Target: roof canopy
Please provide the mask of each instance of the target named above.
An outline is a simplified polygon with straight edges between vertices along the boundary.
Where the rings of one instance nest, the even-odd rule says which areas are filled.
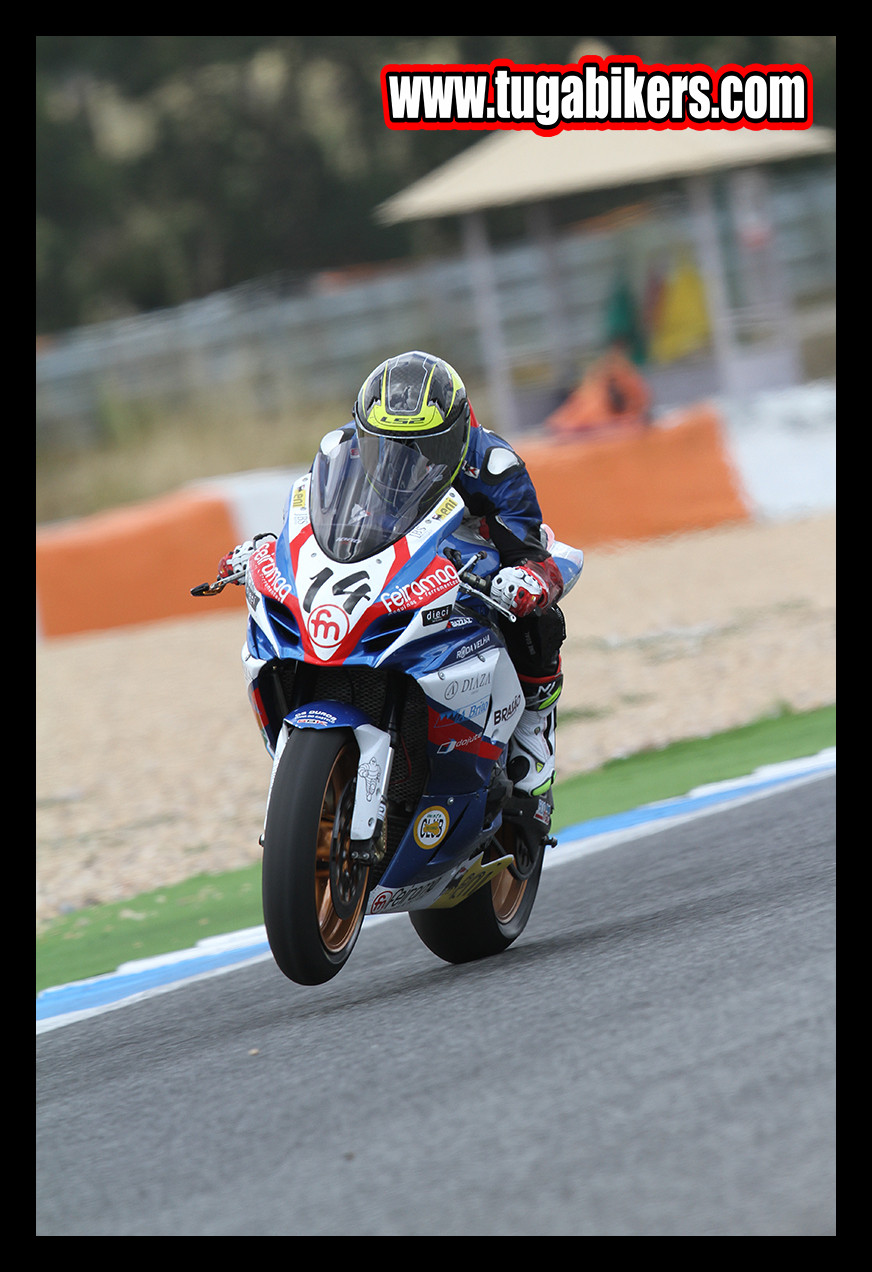
[[[823,154],[835,151],[835,134],[827,128],[785,131],[741,129],[566,130],[547,138],[528,130],[495,132],[377,207],[375,217],[386,224],[445,217],[500,206],[534,202],[586,191],[702,174]]]

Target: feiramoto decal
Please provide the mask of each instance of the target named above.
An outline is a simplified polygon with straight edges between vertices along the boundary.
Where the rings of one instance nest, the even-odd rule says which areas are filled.
[[[382,593],[379,599],[389,613],[420,607],[446,593],[459,585],[459,577],[454,566],[447,562],[410,583]]]

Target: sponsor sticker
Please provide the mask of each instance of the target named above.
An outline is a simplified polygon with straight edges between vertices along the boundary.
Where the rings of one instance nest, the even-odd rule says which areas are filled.
[[[429,851],[436,847],[444,838],[447,833],[449,822],[449,816],[446,809],[440,806],[432,806],[419,815],[414,825],[413,831],[416,842],[424,850]]]
[[[275,561],[276,542],[270,542],[258,548],[250,556],[249,571],[258,590],[270,597],[283,603],[294,590],[293,585],[281,573]]]
[[[497,708],[494,712],[493,722],[495,726],[504,721],[508,721],[515,715],[521,704],[521,696],[519,693],[508,706]]]
[[[447,562],[442,566],[438,566],[411,583],[382,593],[379,599],[389,613],[397,612],[420,607],[436,599],[459,585],[459,577],[454,566]]]
[[[424,626],[434,625],[442,622],[446,622],[450,616],[452,607],[449,605],[445,605],[422,611],[422,622]]]
[[[429,897],[441,887],[442,877],[438,879],[393,889],[379,887],[373,894],[368,903],[368,913],[376,915],[391,912],[396,912],[414,908],[422,908]]]
[[[350,630],[350,619],[342,608],[331,604],[321,604],[314,609],[308,618],[307,625],[309,637],[314,648],[322,657],[326,657],[335,650]]]
[[[452,493],[443,502],[432,514],[437,520],[442,520],[448,517],[460,506],[460,499]]]
[[[433,904],[432,909],[453,908],[506,868],[513,860],[512,856],[508,855],[488,863],[483,863],[481,853],[459,876],[454,882],[447,887]]]
[[[337,723],[337,718],[334,714],[321,710],[311,708],[295,715],[293,721],[294,727],[331,727]]]
[[[371,913],[377,914],[390,909],[393,899],[393,894],[390,890],[382,889],[374,896],[370,902],[369,908]]]
[[[365,797],[369,803],[380,792],[382,770],[375,757],[370,757],[367,763],[359,766],[358,771],[358,778],[365,792]]]

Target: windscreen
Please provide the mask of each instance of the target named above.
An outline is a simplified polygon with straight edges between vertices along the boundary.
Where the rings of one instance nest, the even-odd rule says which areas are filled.
[[[401,538],[435,503],[446,484],[447,467],[427,461],[413,446],[393,438],[365,438],[362,443],[368,447],[366,468],[362,461],[356,436],[347,435],[332,446],[322,446],[315,460],[310,491],[310,516],[316,541],[326,554],[338,562],[351,562],[368,557]]]

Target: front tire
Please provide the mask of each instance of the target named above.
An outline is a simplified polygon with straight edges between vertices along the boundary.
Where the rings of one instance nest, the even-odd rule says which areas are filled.
[[[531,853],[523,843],[515,827],[503,821],[498,835],[484,855],[485,862],[510,852],[515,856],[516,866],[508,866],[464,901],[452,908],[410,911],[410,920],[421,941],[438,957],[447,962],[459,964],[491,956],[503,952],[521,935],[529,919],[538,889],[544,854],[544,841]]]
[[[363,924],[369,868],[351,860],[351,818],[360,752],[353,735],[349,730],[292,731],[276,769],[265,825],[262,882],[263,913],[268,940],[276,963],[285,976],[301,985],[323,984],[339,972],[350,955]]]

